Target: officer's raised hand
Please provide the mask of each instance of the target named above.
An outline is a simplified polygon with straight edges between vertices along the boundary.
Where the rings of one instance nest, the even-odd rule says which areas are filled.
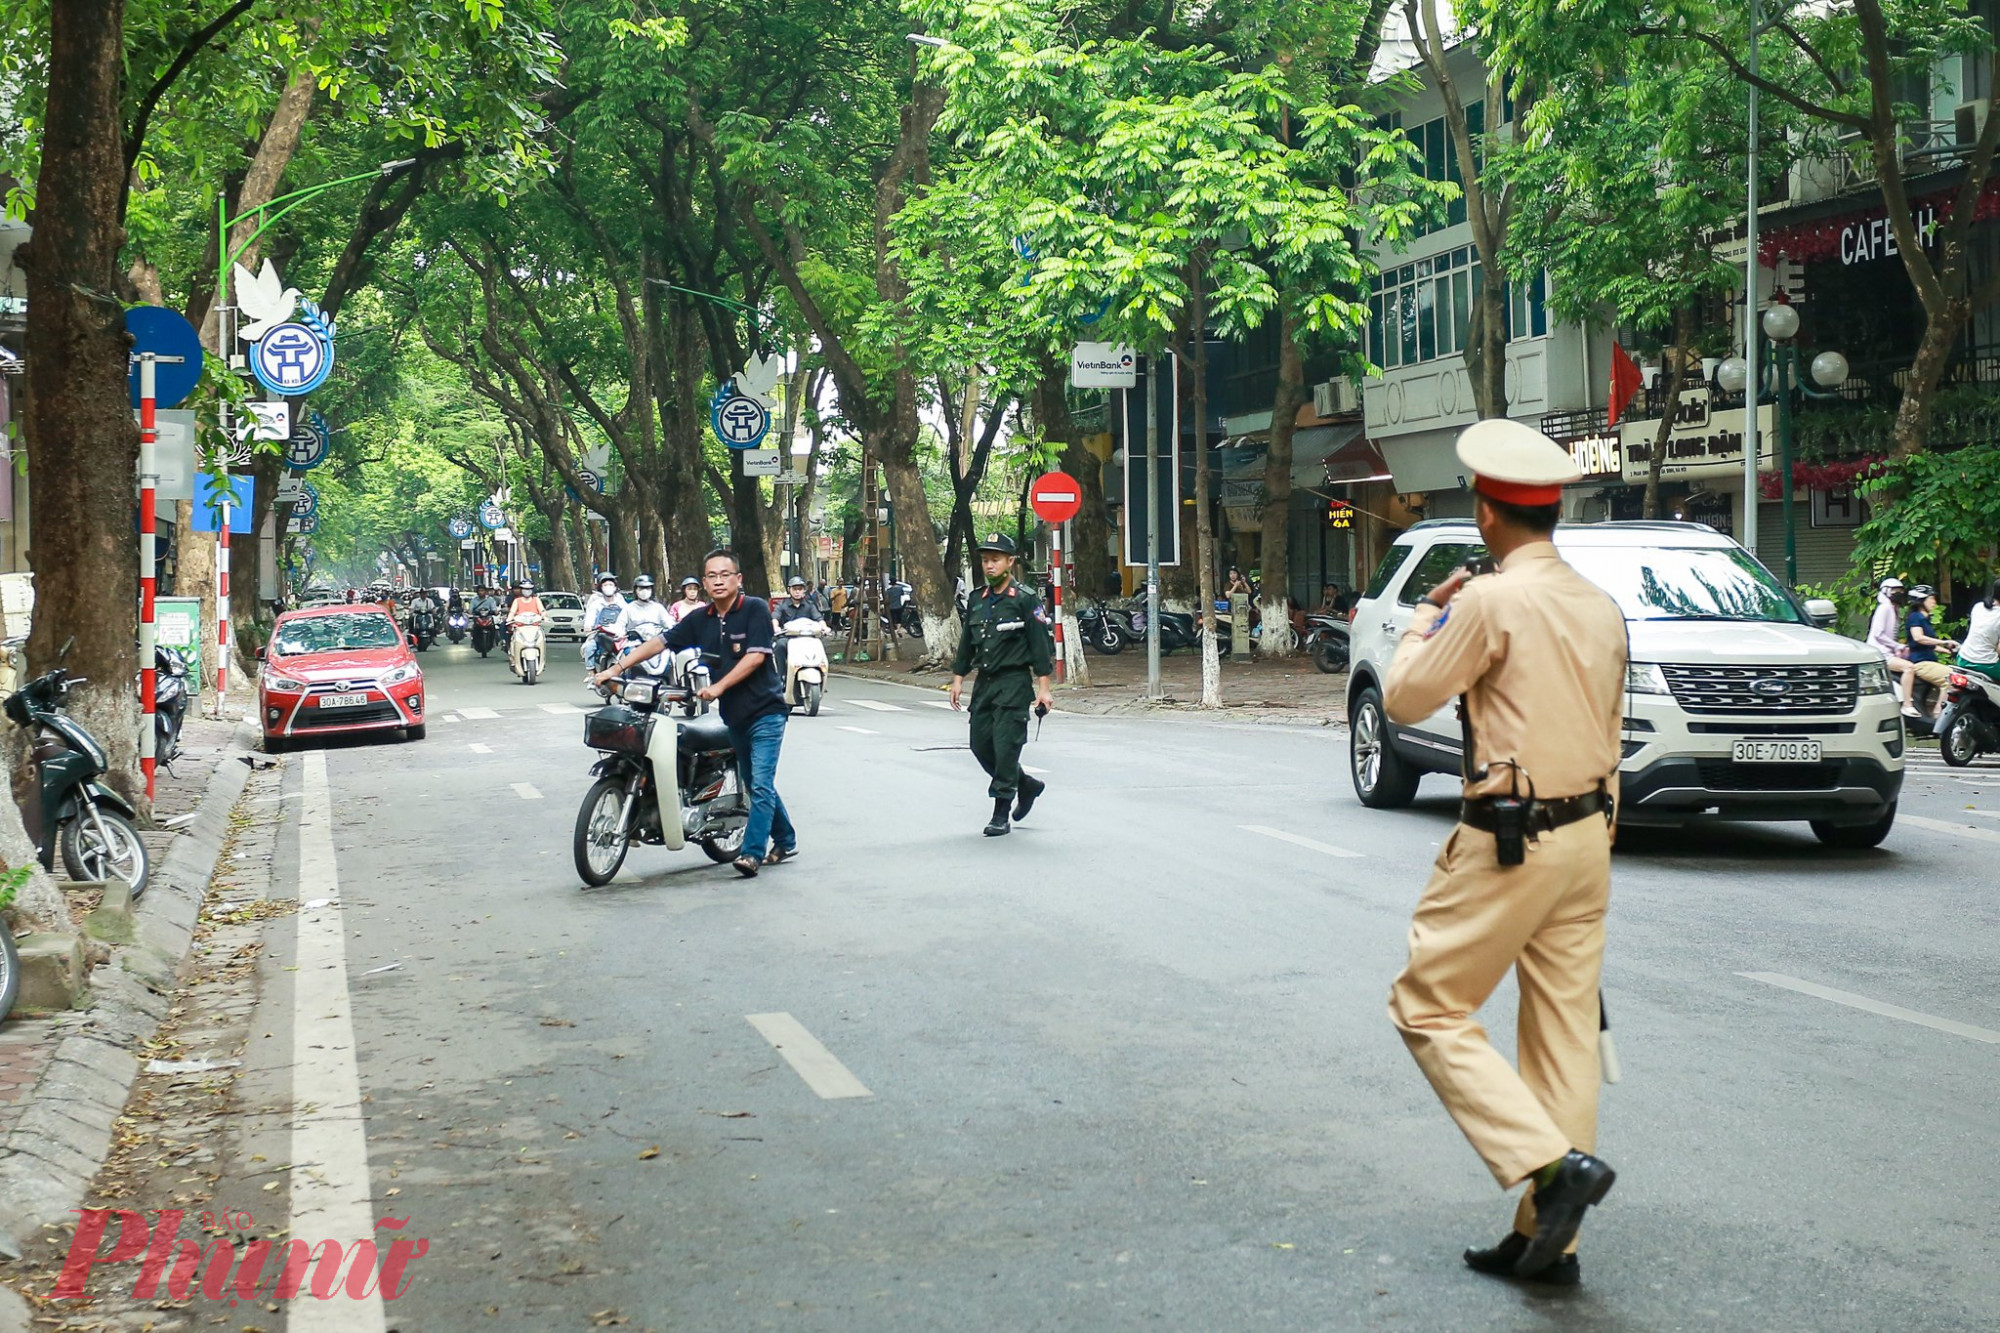
[[[1441,609],[1447,605],[1451,599],[1473,575],[1471,570],[1461,565],[1450,576],[1427,593],[1425,599]]]

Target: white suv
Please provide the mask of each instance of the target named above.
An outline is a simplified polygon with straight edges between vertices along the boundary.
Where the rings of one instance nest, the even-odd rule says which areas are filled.
[[[1875,847],[1891,830],[1903,777],[1904,729],[1884,661],[1874,649],[1818,628],[1833,615],[1831,603],[1800,603],[1744,548],[1705,525],[1659,521],[1559,526],[1553,539],[1566,560],[1615,599],[1627,618],[1630,655],[1618,818],[1625,824],[1675,825],[1702,820],[1807,820],[1822,842],[1842,848]],[[1425,773],[1460,773],[1462,745],[1454,703],[1412,728],[1389,723],[1381,704],[1382,679],[1419,599],[1460,565],[1486,554],[1474,523],[1460,519],[1423,521],[1400,536],[1376,571],[1352,618],[1352,665],[1348,690],[1351,777],[1361,802],[1375,808],[1408,805]]]

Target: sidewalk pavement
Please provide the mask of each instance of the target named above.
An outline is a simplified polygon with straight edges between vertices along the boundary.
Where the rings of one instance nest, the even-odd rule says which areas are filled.
[[[1161,657],[1162,701],[1146,700],[1147,657],[1141,644],[1112,657],[1094,653],[1086,657],[1091,687],[1067,684],[1054,688],[1059,710],[1103,715],[1136,713],[1211,718],[1230,721],[1308,725],[1345,725],[1346,674],[1327,675],[1318,671],[1304,654],[1282,659],[1225,659],[1220,663],[1222,707],[1218,710],[1201,709],[1200,654],[1184,650]],[[949,671],[915,671],[910,664],[886,662],[835,665],[834,673],[944,689],[949,684]]]
[[[252,733],[238,725],[190,716],[184,727],[182,756],[172,772],[160,770],[154,806],[156,828],[141,833],[152,863],[148,887],[133,911],[129,942],[85,943],[99,963],[90,973],[87,1007],[65,1013],[0,1021],[0,1277],[36,1228],[70,1217],[104,1159],[139,1066],[137,1054],[168,1010],[176,971],[192,943],[193,926],[247,775]],[[58,874],[77,934],[83,935],[83,918],[99,906],[100,890],[73,886]],[[27,1324],[12,1292],[0,1286],[0,1333]]]

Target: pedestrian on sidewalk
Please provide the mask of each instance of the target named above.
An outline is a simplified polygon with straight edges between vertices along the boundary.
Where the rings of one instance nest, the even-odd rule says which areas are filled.
[[[1478,422],[1460,435],[1456,451],[1474,483],[1476,524],[1500,571],[1474,580],[1461,568],[1419,602],[1387,677],[1384,705],[1390,719],[1411,726],[1458,696],[1466,744],[1461,817],[1440,854],[1411,921],[1408,963],[1390,991],[1389,1013],[1430,1084],[1503,1189],[1529,1182],[1510,1233],[1493,1248],[1466,1251],[1464,1261],[1476,1271],[1560,1286],[1579,1280],[1574,1242],[1586,1209],[1604,1198],[1616,1175],[1594,1152],[1599,1081],[1600,976],[1627,658],[1626,625],[1617,604],[1563,561],[1552,542],[1563,485],[1580,477],[1569,454],[1537,430],[1503,418]],[[1511,967],[1519,985],[1518,1072],[1497,1053],[1474,1016]]]
[[[718,547],[703,560],[703,584],[710,602],[684,614],[670,629],[626,653],[592,679],[599,687],[664,650],[700,649],[706,661],[722,663],[724,673],[697,693],[702,700],[716,701],[735,748],[741,780],[751,799],[740,854],[731,863],[740,875],[754,877],[762,866],[781,864],[797,855],[797,835],[774,781],[789,712],[772,661],[774,646],[772,609],[765,600],[743,594],[740,564],[732,549]]]
[[[1030,705],[1044,712],[1053,705],[1050,682],[1054,653],[1047,612],[1037,595],[1014,581],[1015,545],[1007,535],[993,532],[977,545],[986,587],[972,595],[963,614],[960,641],[953,664],[949,695],[952,707],[958,710],[966,673],[977,667],[979,679],[970,708],[971,750],[990,778],[988,794],[994,802],[991,818],[982,831],[989,838],[1010,832],[1009,815],[1017,821],[1026,817],[1047,785],[1019,769]]]

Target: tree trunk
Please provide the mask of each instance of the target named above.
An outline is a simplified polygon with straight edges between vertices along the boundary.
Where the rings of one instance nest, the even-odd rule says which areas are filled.
[[[1203,256],[1190,266],[1189,340],[1192,344],[1195,471],[1195,514],[1201,635],[1201,707],[1221,707],[1218,637],[1215,615],[1216,578],[1207,435],[1207,399],[1206,386],[1207,352]],[[1247,650],[1249,626],[1236,626],[1234,648]]]
[[[47,671],[67,643],[66,669],[91,681],[71,695],[70,710],[109,751],[109,782],[146,811],[143,779],[138,769],[134,589],[138,554],[132,512],[139,441],[128,399],[128,342],[116,293],[122,281],[120,211],[124,186],[121,133],[122,0],[81,0],[52,7],[44,142],[32,238],[20,253],[28,291],[26,396],[23,421],[35,512],[31,559],[38,601],[28,649],[32,672]]]
[[[1696,311],[1689,305],[1676,313],[1676,344],[1678,351],[1672,376],[1664,399],[1661,419],[1655,436],[1642,503],[1642,518],[1649,520],[1657,519],[1659,515],[1659,489],[1680,397],[1688,381],[1689,366],[1695,359],[1692,345],[1694,336]],[[1746,414],[1757,411],[1757,376],[1751,373],[1746,380]],[[1746,496],[1746,505],[1756,504],[1757,496]]]
[[[910,448],[879,447],[887,490],[896,515],[899,559],[913,592],[923,626],[925,647],[924,661],[931,664],[947,663],[957,650],[960,623],[956,613],[955,588],[946,571],[921,472]]]
[[[1909,371],[1892,430],[1892,456],[1900,460],[1924,449],[1936,391],[1970,312],[1968,302],[1953,300],[1943,315],[1927,319],[1923,335]]]
[[[552,567],[548,572],[551,586],[563,589],[579,589],[583,586],[576,569],[569,532],[564,520],[566,507],[558,496],[543,513],[549,530],[550,563]]]
[[[284,172],[298,145],[317,85],[313,70],[303,67],[292,74],[267,124],[235,202],[234,213],[239,216],[276,198]],[[232,228],[229,239],[230,250],[245,243],[267,219],[261,216],[247,219]],[[217,347],[219,308],[212,302],[201,321],[201,336],[206,346]],[[259,247],[254,243],[247,245],[237,262],[254,271]],[[228,281],[231,275],[224,272],[218,280]]]
[[[1258,654],[1275,658],[1291,654],[1291,635],[1283,631],[1289,626],[1290,515],[1294,438],[1298,413],[1306,400],[1304,368],[1289,304],[1279,301],[1279,363],[1265,471],[1260,547],[1263,599],[1258,613],[1267,632],[1258,639]],[[1248,651],[1247,634],[1239,628],[1236,652]]]
[[[1506,417],[1508,404],[1505,388],[1506,308],[1506,287],[1489,268],[1471,312],[1471,327],[1464,353],[1476,409],[1481,419]]]

